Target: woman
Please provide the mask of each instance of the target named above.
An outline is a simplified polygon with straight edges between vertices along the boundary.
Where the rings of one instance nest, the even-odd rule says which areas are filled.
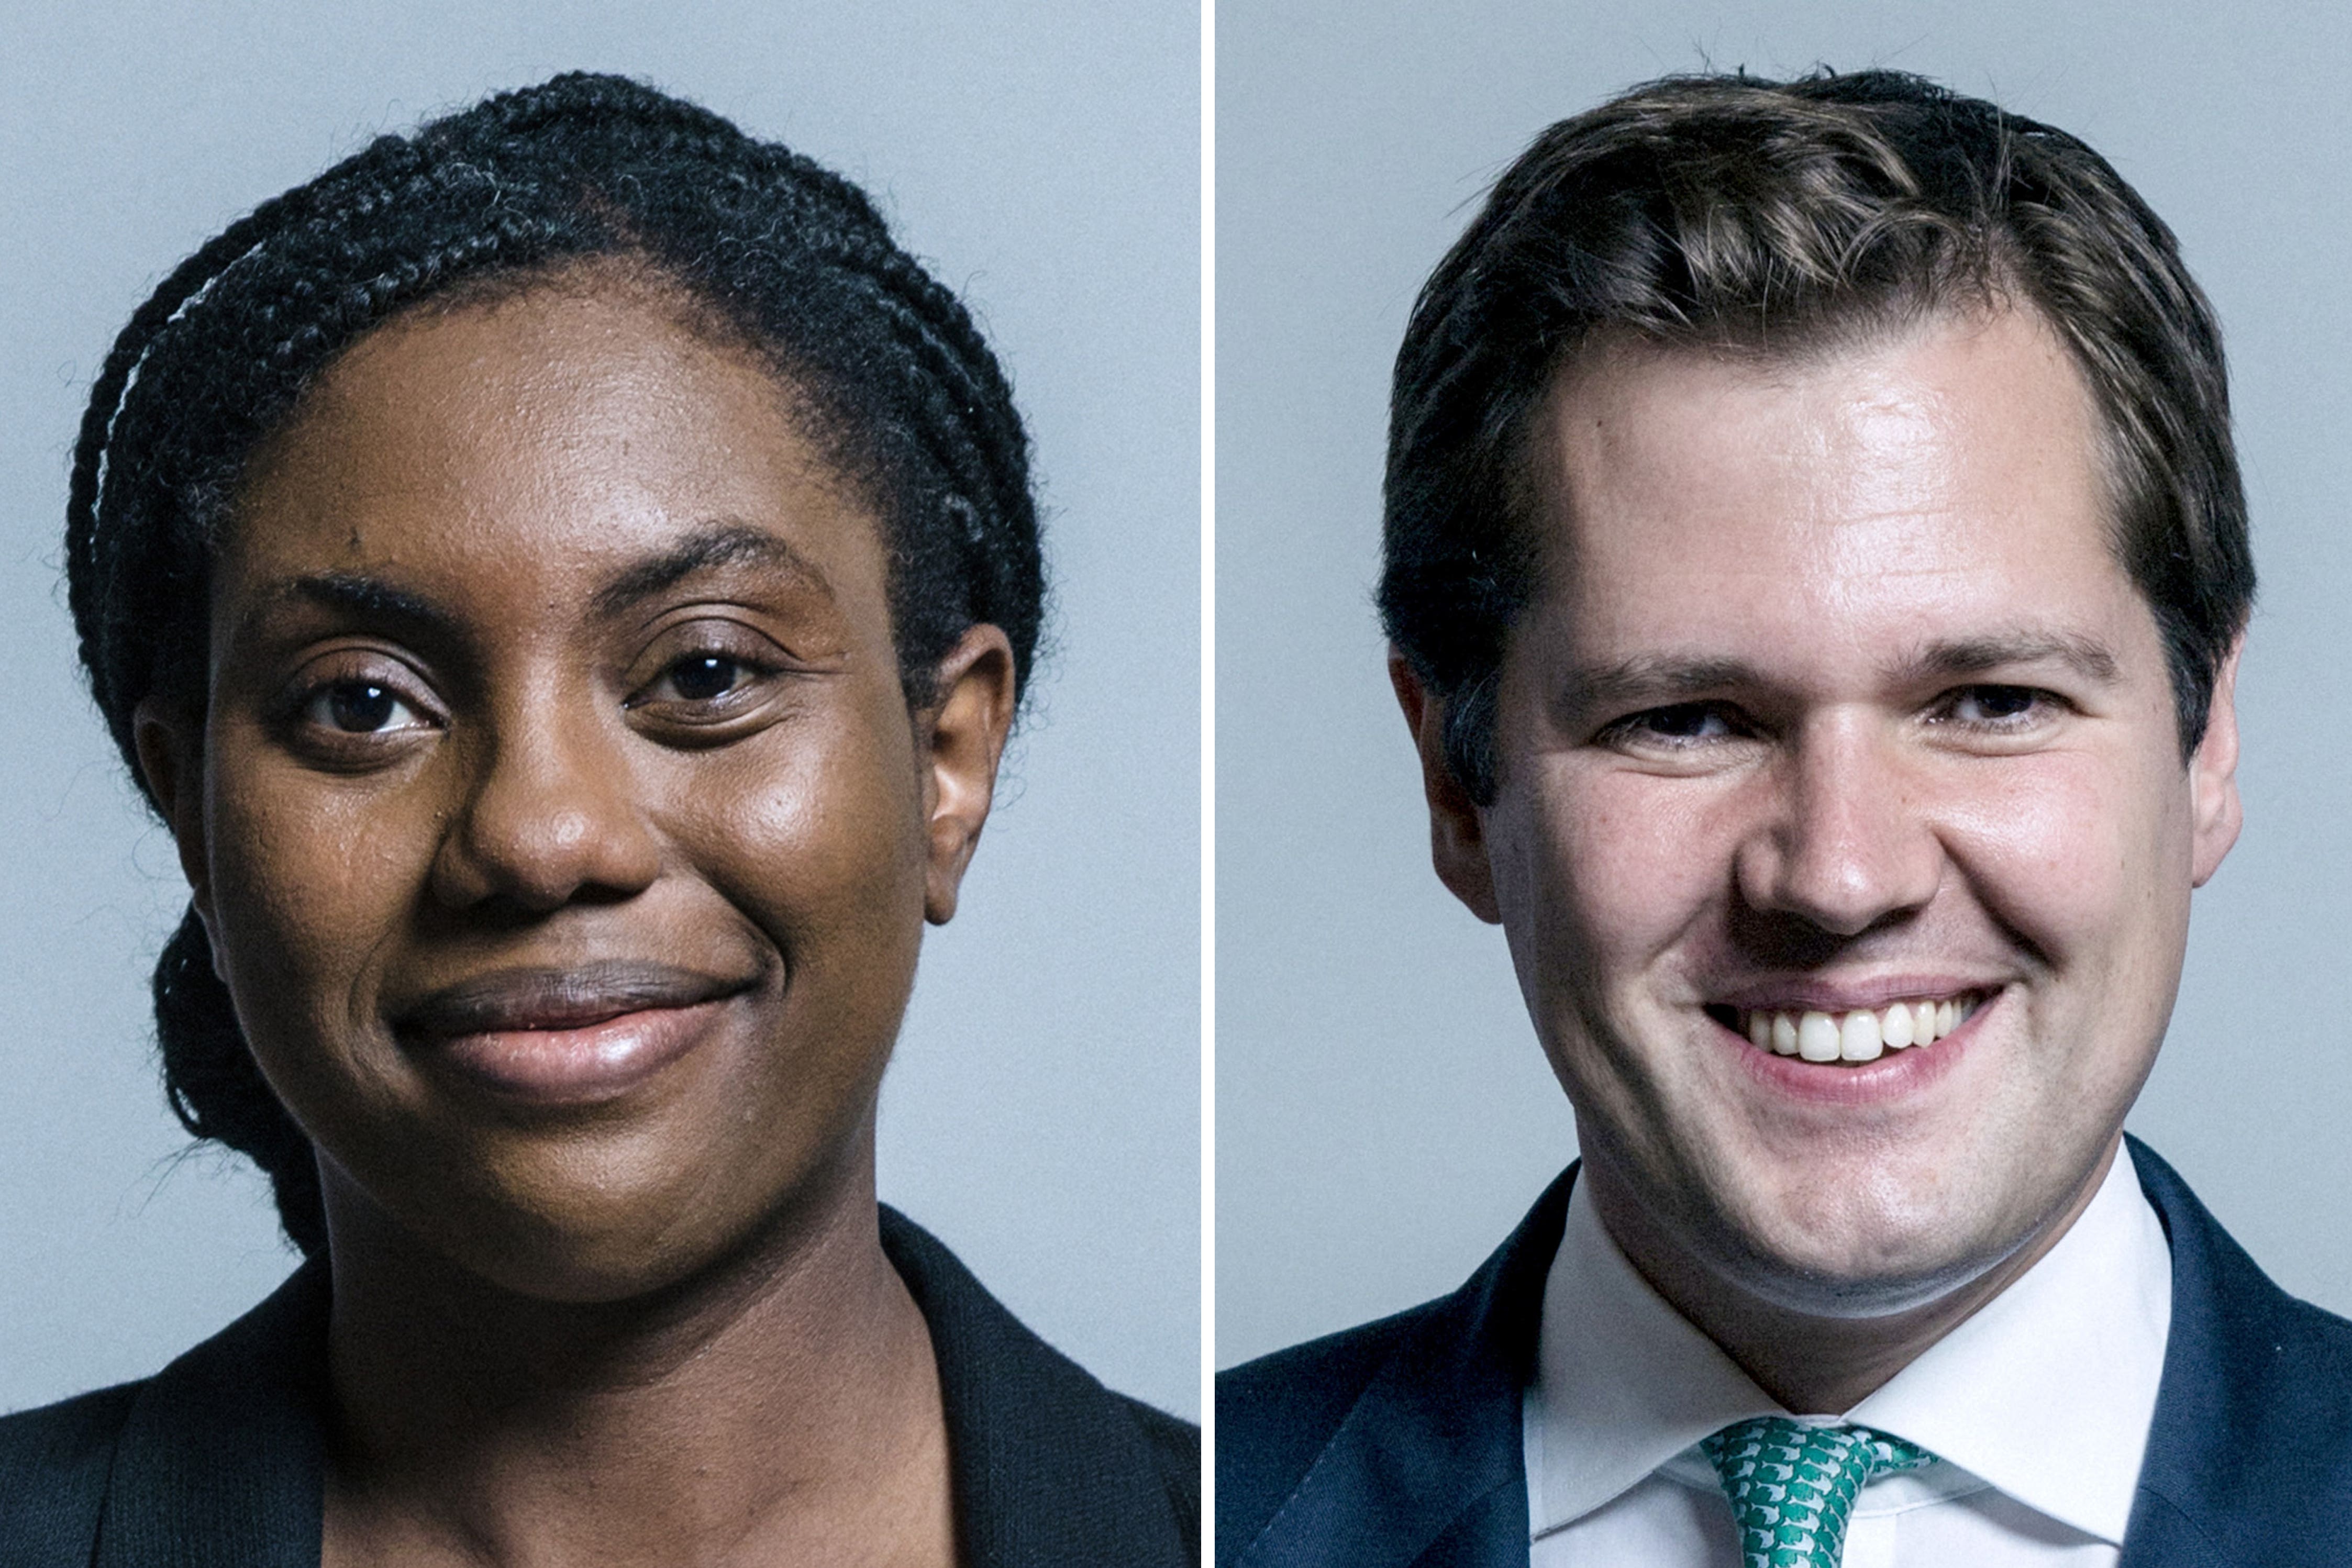
[[[573,75],[385,140],[235,225],[182,266],[135,317],[99,376],[76,459],[68,541],[70,597],[99,706],[180,851],[194,897],[155,977],[168,1084],[184,1122],[260,1162],[307,1265],[263,1306],[154,1378],[0,1421],[0,1561],[70,1563],[1175,1563],[1197,1557],[1197,1435],[1105,1389],[1019,1327],[936,1242],[874,1201],[875,1093],[911,986],[922,923],[950,916],[1034,649],[1043,585],[1023,431],[996,363],[961,306],[899,250],[853,186],[691,106],[621,79]]]

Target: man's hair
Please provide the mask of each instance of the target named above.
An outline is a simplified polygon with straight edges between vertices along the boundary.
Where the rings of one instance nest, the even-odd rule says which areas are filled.
[[[1044,574],[1026,436],[1002,369],[961,303],[898,245],[863,191],[786,147],[752,139],[718,115],[624,78],[577,73],[493,98],[369,147],[230,225],[173,272],[126,326],[97,376],[74,457],[66,537],[68,596],[92,692],[136,780],[133,714],[148,695],[202,703],[213,564],[253,456],[345,349],[405,310],[458,305],[571,279],[668,293],[701,329],[757,355],[795,394],[807,431],[877,512],[888,560],[887,598],[901,685],[910,706],[929,703],[937,664],[972,624],[995,623],[1010,639],[1017,690],[1025,690],[1043,615]],[[163,951],[153,981],[167,1095],[188,1131],[247,1154],[269,1175],[286,1232],[308,1254],[326,1237],[312,1149],[257,1071],[193,909]]]
[[[1665,78],[1547,129],[1512,166],[1421,292],[1395,365],[1385,486],[1384,565],[1378,598],[1388,636],[1441,706],[1447,765],[1475,802],[1491,804],[1497,786],[1496,684],[1509,631],[1534,597],[1538,569],[1530,441],[1538,413],[1564,365],[1609,338],[1740,357],[1774,356],[1864,340],[1945,312],[2029,306],[2050,321],[2084,378],[2099,417],[2116,555],[2152,610],[2166,652],[2184,758],[2203,736],[2216,674],[2249,616],[2255,582],[2218,327],[2168,229],[2105,160],[2074,137],[1901,72],[1822,73],[1785,84],[1738,75]]]

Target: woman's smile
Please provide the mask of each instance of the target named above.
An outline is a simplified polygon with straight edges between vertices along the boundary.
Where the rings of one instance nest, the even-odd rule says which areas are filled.
[[[394,1033],[426,1071],[445,1073],[505,1100],[551,1106],[602,1104],[618,1099],[706,1043],[749,1021],[744,1016],[762,977],[725,977],[653,961],[610,960],[570,968],[515,967],[480,974],[442,988],[393,1017]]]

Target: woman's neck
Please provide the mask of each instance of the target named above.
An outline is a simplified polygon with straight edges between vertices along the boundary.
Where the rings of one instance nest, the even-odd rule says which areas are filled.
[[[499,1288],[425,1247],[355,1192],[331,1194],[333,1300],[329,1361],[336,1406],[326,1495],[325,1568],[385,1563],[714,1564],[804,1561],[946,1568],[954,1560],[946,1436],[936,1363],[925,1321],[880,1248],[869,1154],[818,1199],[781,1217],[730,1260],[683,1283],[627,1302],[550,1302]]]

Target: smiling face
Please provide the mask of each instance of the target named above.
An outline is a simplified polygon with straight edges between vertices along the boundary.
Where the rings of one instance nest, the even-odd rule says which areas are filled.
[[[910,988],[924,917],[945,918],[982,821],[1012,705],[1011,659],[1001,632],[976,627],[942,665],[938,707],[908,713],[892,640],[883,538],[869,506],[811,443],[791,391],[747,355],[716,342],[656,286],[593,270],[499,301],[404,316],[344,353],[255,463],[215,571],[208,709],[200,720],[142,708],[141,756],[171,819],[218,963],[264,1074],[320,1150],[331,1223],[364,1207],[486,1278],[551,1299],[608,1300],[669,1284],[793,1209],[869,1183],[873,1101]]]
[[[2225,669],[2207,737],[2185,768],[2157,624],[2112,551],[2094,408],[2072,361],[2037,316],[2012,308],[1794,361],[1759,363],[1620,344],[1576,366],[1554,390],[1535,449],[1546,524],[1541,592],[1509,640],[1500,694],[1500,794],[1489,809],[1438,803],[1439,869],[1473,907],[1503,923],[1537,1030],[1574,1104],[1588,1172],[1707,1276],[1791,1311],[1874,1315],[1930,1301],[2052,1237],[2104,1165],[2159,1044],[2180,972],[2191,888],[2213,872],[2237,831],[2234,722]]]

